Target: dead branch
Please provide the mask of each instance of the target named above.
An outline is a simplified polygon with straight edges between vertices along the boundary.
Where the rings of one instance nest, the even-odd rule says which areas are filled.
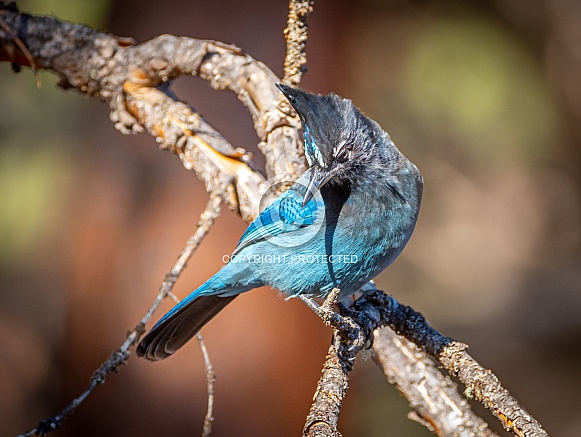
[[[330,348],[304,430],[305,437],[319,436],[336,437],[341,435],[336,428],[343,399],[348,387],[348,375],[352,371],[357,354],[368,344],[372,344],[379,364],[390,383],[394,384],[408,400],[413,410],[409,416],[440,436],[480,437],[492,437],[496,436],[482,419],[474,414],[465,398],[459,395],[455,384],[447,377],[443,376],[434,363],[412,340],[431,350],[441,350],[443,345],[453,341],[433,330],[420,315],[409,308],[398,304],[395,298],[385,295],[369,283],[364,294],[349,307],[339,304],[340,314],[331,310],[336,303],[338,290],[333,290],[320,307],[307,297],[301,297],[321,318],[326,324],[333,327],[333,343]],[[392,329],[393,328],[410,338],[398,336]]]
[[[364,332],[371,332],[382,326],[390,327],[394,331],[417,345],[421,350],[435,359],[452,374],[460,379],[467,387],[465,393],[477,399],[496,416],[507,430],[518,436],[537,437],[549,436],[538,422],[501,385],[498,379],[490,370],[486,370],[465,352],[466,346],[444,336],[429,325],[422,315],[409,307],[398,303],[393,297],[371,287],[351,307],[342,309],[344,314],[354,318]],[[389,362],[389,366],[384,368],[384,372],[390,380],[390,373],[405,375],[403,383],[397,383],[404,394],[410,391],[419,392],[420,396],[406,396],[423,422],[434,430],[450,430],[440,435],[486,435],[485,425],[469,408],[466,402],[457,396],[452,396],[448,386],[453,383],[448,379],[434,378],[432,369],[424,372],[422,378],[418,380],[419,374],[411,371],[410,367],[419,365],[417,357],[405,352],[408,347],[405,341],[398,345],[393,342],[393,335],[384,328],[377,332],[378,336],[374,342],[374,348],[382,365],[384,360]],[[392,359],[391,353],[404,354],[400,363]],[[436,368],[427,361],[423,360],[422,368]],[[457,410],[450,421],[451,410]],[[423,388],[432,387],[429,391]]]
[[[536,419],[529,414],[520,404],[501,384],[497,377],[489,370],[484,368],[466,352],[467,346],[457,342],[453,342],[445,347],[436,359],[452,374],[458,377],[467,388],[466,395],[479,401],[496,416],[507,430],[518,436],[525,437],[548,437],[547,433]]]
[[[175,264],[165,278],[153,303],[138,325],[130,331],[121,347],[112,353],[109,357],[93,374],[89,384],[83,393],[75,399],[58,414],[41,422],[32,430],[17,437],[26,437],[34,435],[44,435],[61,428],[62,424],[66,419],[91,393],[99,385],[104,383],[111,372],[118,373],[119,366],[125,364],[130,355],[130,350],[139,340],[145,330],[145,326],[164,298],[171,294],[176,281],[186,266],[188,260],[199,246],[220,214],[220,206],[225,196],[224,189],[220,192],[212,193],[205,210],[201,214],[196,231],[187,241],[186,245]],[[204,346],[202,350],[204,357],[208,382],[208,411],[204,425],[204,433],[208,428],[207,436],[211,430],[213,398],[213,371]],[[202,342],[200,336],[198,341]]]
[[[312,12],[314,0],[303,0],[289,1],[289,12],[288,16],[287,27],[284,32],[287,43],[287,51],[284,64],[284,77],[283,82],[289,85],[297,86],[305,70],[306,58],[305,49],[305,45],[307,41],[307,15]]]
[[[320,307],[309,297],[301,296],[302,300],[319,315],[324,323],[333,328],[333,341],[329,349],[323,368],[322,375],[318,382],[312,405],[303,430],[303,436],[308,437],[322,436],[335,437],[340,437],[341,435],[337,428],[338,421],[343,399],[347,391],[349,374],[353,369],[357,355],[363,349],[366,339],[360,327],[349,318],[343,317],[333,309],[337,302],[340,290],[336,288],[329,293]]]
[[[396,386],[399,391],[405,396],[413,410],[407,415],[411,419],[417,421],[441,437],[455,435],[461,437],[492,437],[497,436],[482,419],[473,413],[465,397],[459,394],[457,385],[448,377],[443,375],[429,356],[414,343],[402,336],[398,335],[388,326],[376,330],[373,346],[376,361],[384,373],[388,381]]]
[[[165,84],[183,74],[197,75],[208,80],[214,88],[234,90],[252,114],[257,132],[261,140],[261,149],[267,159],[267,175],[274,176],[302,173],[306,167],[299,151],[299,121],[295,114],[291,114],[290,106],[278,103],[280,93],[274,86],[279,80],[266,66],[246,55],[237,48],[216,42],[164,35],[137,46],[127,45],[127,41],[94,30],[84,26],[63,22],[51,17],[40,17],[3,9],[0,19],[8,29],[20,29],[19,34],[25,43],[30,56],[25,56],[8,32],[0,31],[0,61],[31,67],[30,55],[37,68],[51,70],[60,76],[60,87],[73,89],[108,102],[111,109],[111,119],[122,133],[138,132],[145,128],[160,144],[161,148],[170,150],[180,157],[185,168],[193,170],[204,183],[209,193],[226,180],[234,179],[235,184],[228,189],[228,205],[248,221],[254,217],[253,207],[258,204],[264,179],[255,169],[245,151],[233,147],[192,109],[172,96]]]
[[[340,353],[337,347],[337,342],[340,337],[338,332],[334,330],[333,343],[330,347],[323,366],[322,375],[318,382],[312,406],[303,429],[303,436],[308,437],[340,437],[341,435],[337,428],[338,420],[343,399],[348,389],[348,375],[350,371],[344,367],[344,362],[339,357]]]
[[[168,295],[188,259],[189,248],[197,246],[219,213],[216,192],[247,222],[256,215],[258,202],[265,189],[265,179],[255,168],[249,155],[243,150],[232,146],[191,108],[177,99],[169,89],[169,82],[182,74],[197,75],[209,81],[213,88],[233,90],[250,112],[260,139],[259,148],[266,157],[266,176],[281,180],[302,173],[305,168],[299,136],[300,121],[275,87],[279,79],[264,65],[232,46],[213,41],[163,35],[140,45],[133,45],[132,41],[98,32],[87,27],[63,22],[54,18],[20,14],[11,2],[0,4],[0,62],[54,71],[59,77],[61,87],[74,89],[107,102],[111,110],[111,119],[122,133],[132,133],[146,129],[164,149],[172,151],[187,169],[194,171],[212,195],[206,216],[200,218],[200,226],[162,285],[152,308],[128,337],[124,344],[94,375],[90,384],[95,386],[127,359],[129,349],[143,332],[143,326],[163,297]],[[458,375],[472,393],[499,417],[505,426],[517,435],[542,436],[547,435],[538,424],[500,385],[495,377],[483,369],[456,343],[433,330],[418,313],[379,292],[369,291],[350,308],[341,307],[343,317],[357,322],[333,324],[335,332],[314,404],[304,429],[311,435],[339,435],[336,426],[342,398],[347,388],[348,376],[360,347],[375,334],[374,348],[389,379],[397,384],[408,399],[421,421],[440,435],[493,435],[471,411],[464,400],[450,393],[450,381],[442,377],[430,361],[422,359],[403,341],[395,342],[387,329],[376,330],[379,326],[388,325],[420,346],[426,353],[435,357],[451,372]],[[285,81],[296,85],[300,81],[305,61],[306,15],[312,8],[312,1],[291,0],[289,8]],[[63,420],[88,393],[73,401],[71,410],[63,409],[62,418],[41,424],[34,432],[43,433],[58,428]],[[388,343],[401,352],[403,360],[386,360]],[[420,381],[409,366],[420,366],[425,375]],[[397,380],[389,377],[389,371],[402,376]],[[420,396],[411,395],[407,388],[420,392]]]

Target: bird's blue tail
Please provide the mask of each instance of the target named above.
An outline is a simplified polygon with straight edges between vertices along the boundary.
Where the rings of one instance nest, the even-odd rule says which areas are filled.
[[[137,355],[151,361],[156,361],[164,359],[171,355],[186,343],[208,322],[240,293],[255,287],[227,286],[220,278],[221,270],[167,313],[148,333],[140,342],[136,351]]]

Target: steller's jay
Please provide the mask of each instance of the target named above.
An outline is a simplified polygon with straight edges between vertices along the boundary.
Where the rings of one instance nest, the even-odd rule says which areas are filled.
[[[291,188],[275,199],[247,228],[227,264],[205,283],[167,313],[139,343],[137,354],[153,361],[164,359],[184,345],[212,318],[239,294],[266,284],[291,297],[303,294],[325,296],[334,288],[340,289],[339,299],[352,294],[391,264],[401,252],[408,241],[416,224],[422,196],[423,180],[416,166],[403,155],[377,123],[361,114],[351,101],[333,94],[318,95],[283,85],[278,85],[298,114],[302,122],[305,154],[310,167]]]

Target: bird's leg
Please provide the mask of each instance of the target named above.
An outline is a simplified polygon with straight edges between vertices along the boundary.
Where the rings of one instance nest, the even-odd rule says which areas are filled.
[[[333,307],[337,304],[340,289],[334,288],[326,297],[322,305],[318,305],[312,298],[301,294],[300,297],[322,320],[326,325],[335,328],[340,334],[343,339],[353,342],[352,348],[360,348],[365,342],[360,326],[349,317],[345,317],[335,311]]]
[[[334,311],[333,307],[337,302],[340,290],[338,288],[334,288],[326,297],[322,305],[319,305],[312,297],[304,295],[299,296],[323,321],[328,326],[336,328],[340,330],[346,326],[347,322],[341,320],[343,317]]]
[[[332,308],[337,304],[340,289],[334,288],[325,298],[323,304],[319,305],[315,302],[313,298],[305,295],[300,295],[300,297],[322,320],[327,325],[342,331],[355,328],[354,323],[350,320],[348,321]]]

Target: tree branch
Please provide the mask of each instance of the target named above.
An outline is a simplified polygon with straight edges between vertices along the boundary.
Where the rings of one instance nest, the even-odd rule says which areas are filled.
[[[441,437],[455,435],[459,437],[492,437],[497,436],[481,418],[474,414],[465,398],[459,394],[456,384],[448,377],[443,375],[429,356],[414,343],[404,337],[398,335],[389,327],[384,327],[375,331],[373,349],[376,355],[374,358],[383,371],[390,383],[395,385],[406,398],[413,409],[407,416],[411,419],[417,421]]]
[[[498,378],[489,370],[484,368],[464,350],[468,347],[462,343],[453,342],[445,347],[443,351],[437,357],[438,361],[452,374],[460,379],[467,387],[466,395],[477,399],[499,419],[505,429],[518,436],[537,437],[547,437],[548,433],[544,430],[538,421],[532,417],[508,391],[501,384]]]
[[[486,370],[465,352],[466,346],[442,335],[428,324],[422,315],[411,308],[400,304],[394,298],[370,286],[362,297],[356,301],[352,307],[343,309],[344,314],[354,318],[365,332],[371,332],[382,326],[387,326],[414,343],[426,353],[434,358],[467,387],[466,393],[476,398],[498,418],[506,429],[519,436],[536,437],[543,437],[548,435],[541,426],[501,385],[498,379],[490,370]],[[396,382],[403,393],[410,393],[410,404],[426,424],[436,431],[441,429],[443,435],[495,435],[484,430],[486,426],[470,409],[467,403],[449,390],[452,383],[449,379],[434,378],[435,367],[423,358],[405,352],[410,347],[406,342],[394,343],[394,334],[384,328],[377,331],[373,347],[389,380],[393,373],[406,376]],[[418,366],[422,368],[423,377],[418,380],[419,374],[412,369]],[[395,353],[400,354],[401,361],[392,359]],[[414,396],[412,392],[417,392],[420,396]]]
[[[287,44],[287,51],[284,64],[284,77],[283,82],[292,86],[297,86],[302,78],[302,74],[306,71],[306,60],[305,47],[307,40],[307,17],[313,8],[314,0],[289,0],[289,11],[287,23],[287,27],[284,32]]]
[[[333,340],[324,363],[322,375],[318,382],[312,405],[303,430],[303,436],[308,437],[322,436],[331,437],[341,437],[337,427],[340,412],[343,400],[348,388],[348,377],[353,368],[357,355],[365,345],[365,337],[360,327],[349,318],[343,317],[332,309],[337,303],[340,290],[335,287],[325,299],[322,305],[318,306],[310,297],[301,296],[302,300],[317,313],[325,324],[333,328]]]
[[[201,214],[196,231],[187,241],[186,245],[173,267],[167,274],[153,303],[138,325],[130,331],[121,347],[112,353],[106,361],[93,373],[89,385],[81,395],[76,398],[58,414],[41,422],[32,430],[17,437],[26,437],[34,435],[45,435],[60,428],[66,419],[91,393],[98,385],[104,384],[109,374],[113,372],[117,373],[120,365],[125,364],[130,355],[130,350],[139,340],[145,330],[145,326],[164,298],[171,294],[174,284],[186,266],[189,259],[201,243],[220,214],[220,207],[225,195],[224,191],[212,193],[205,210]],[[205,435],[209,435],[212,421],[213,391],[213,371],[204,346],[202,350],[204,357],[208,382],[208,411],[204,424],[204,431],[208,430]],[[200,335],[197,339],[202,342]]]
[[[216,42],[164,35],[137,46],[128,45],[128,41],[98,32],[85,26],[63,22],[51,17],[32,16],[8,9],[0,11],[0,19],[4,25],[0,30],[0,60],[24,66],[31,66],[33,60],[36,68],[54,71],[60,78],[59,86],[73,89],[108,102],[111,109],[111,119],[122,133],[138,132],[145,128],[154,136],[163,149],[170,150],[180,157],[184,167],[195,171],[210,192],[224,180],[233,178],[237,186],[228,189],[228,204],[246,221],[250,221],[256,213],[255,208],[262,192],[264,179],[255,168],[244,150],[234,148],[192,109],[175,98],[168,89],[167,83],[182,74],[198,75],[209,81],[215,89],[229,89],[235,92],[251,113],[258,134],[261,140],[260,147],[267,160],[267,175],[283,178],[304,172],[306,167],[298,146],[300,121],[287,104],[280,102],[281,95],[275,85],[279,80],[265,65],[255,60],[235,47]],[[29,52],[25,54],[12,38],[17,33]]]
[[[319,379],[314,397],[312,406],[303,429],[303,436],[308,437],[340,437],[341,435],[337,429],[338,420],[343,399],[348,389],[348,375],[351,371],[345,367],[344,360],[339,358],[340,353],[337,345],[341,336],[338,331],[334,330],[333,339],[323,366],[322,375]]]
[[[151,309],[127,338],[123,346],[110,357],[93,376],[89,389],[56,417],[40,425],[32,432],[45,433],[59,427],[62,421],[84,398],[129,356],[129,349],[141,335],[145,324],[163,297],[168,295],[187,261],[219,213],[219,196],[247,222],[256,215],[259,198],[266,189],[265,178],[256,170],[247,152],[232,146],[191,108],[176,98],[169,89],[169,82],[182,74],[197,75],[209,81],[213,88],[233,90],[251,114],[260,141],[259,148],[266,157],[266,174],[275,180],[291,179],[306,170],[299,135],[300,123],[297,116],[275,87],[279,79],[265,66],[235,47],[217,42],[164,35],[137,46],[130,40],[101,33],[87,27],[63,22],[54,18],[20,14],[11,2],[0,5],[0,62],[53,71],[59,75],[61,87],[74,89],[107,102],[111,110],[111,119],[122,133],[133,133],[146,129],[164,149],[172,151],[187,169],[193,170],[212,194],[207,211],[202,215],[198,229],[167,276]],[[361,347],[375,335],[374,349],[387,377],[407,396],[419,419],[439,435],[494,435],[459,396],[448,378],[443,378],[430,360],[388,329],[379,327],[387,325],[417,344],[465,383],[469,391],[499,418],[505,427],[517,435],[536,436],[547,435],[537,422],[503,389],[496,377],[477,364],[465,351],[464,346],[434,331],[419,314],[380,292],[368,290],[351,308],[340,306],[342,316],[358,323],[334,323],[334,337],[305,429],[307,435],[339,435],[336,427],[342,399],[347,389],[348,374]],[[299,84],[305,62],[306,16],[312,8],[312,1],[290,0],[284,81],[294,85]],[[213,374],[207,364],[209,387]],[[211,412],[206,417],[211,423]]]

